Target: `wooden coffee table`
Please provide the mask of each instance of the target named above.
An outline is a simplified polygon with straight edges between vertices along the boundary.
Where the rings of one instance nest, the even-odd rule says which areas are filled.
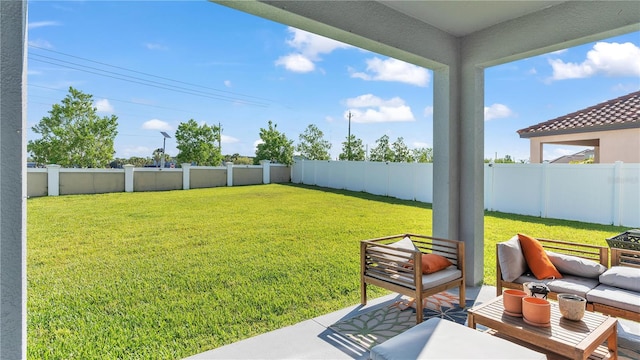
[[[551,327],[539,327],[527,324],[522,318],[514,317],[504,314],[502,295],[486,303],[479,305],[468,310],[468,326],[475,329],[478,324],[490,328],[490,332],[497,336],[500,336],[539,351],[549,353],[572,359],[617,359],[617,319],[597,313],[586,311],[581,321],[573,321],[562,318],[558,308],[557,302],[551,301]],[[606,339],[607,345],[601,346]]]

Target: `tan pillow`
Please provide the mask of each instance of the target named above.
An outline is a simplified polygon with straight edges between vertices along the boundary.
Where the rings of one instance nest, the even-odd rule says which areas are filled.
[[[512,282],[523,274],[527,269],[527,264],[522,251],[520,243],[516,234],[509,240],[504,242],[498,243],[497,250],[497,254],[503,281]]]

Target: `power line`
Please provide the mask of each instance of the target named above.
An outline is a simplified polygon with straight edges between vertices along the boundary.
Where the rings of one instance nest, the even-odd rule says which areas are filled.
[[[193,113],[198,114],[204,116],[209,116],[209,114],[198,112],[194,112],[191,110],[187,110],[175,108],[137,102],[119,99],[101,95],[92,95],[95,97],[105,99],[112,101],[127,103],[139,106],[144,106],[167,110],[178,111],[188,113]],[[27,85],[31,87],[35,87],[62,92],[66,92],[67,89],[63,90],[61,89],[28,83]],[[29,94],[29,97],[36,97],[47,98],[47,97]],[[38,103],[40,104],[49,105],[53,105],[51,104]]]
[[[147,73],[127,68],[93,60],[70,54],[41,47],[35,45],[29,44],[29,47],[62,55],[78,59],[85,61],[102,65],[135,73],[147,76],[161,79],[192,86],[229,94],[271,102],[275,101],[266,98],[253,96],[215,88],[209,87],[203,85],[190,83],[182,81]]]
[[[160,89],[172,91],[197,96],[223,101],[236,102],[259,107],[268,107],[268,104],[261,103],[240,99],[236,99],[220,95],[208,94],[200,91],[183,88],[182,89],[166,84],[150,80],[137,78],[104,70],[98,69],[97,70],[102,72],[115,74],[120,76],[115,76],[66,65],[40,59],[32,59],[31,60],[50,64],[65,68],[67,68],[84,72],[115,79],[143,85]],[[77,66],[94,69],[96,68],[88,67],[83,65],[70,63]],[[126,77],[143,80],[142,81],[138,81],[127,79]],[[67,61],[55,59],[57,61],[65,62]],[[160,85],[153,85],[149,83],[155,83]]]

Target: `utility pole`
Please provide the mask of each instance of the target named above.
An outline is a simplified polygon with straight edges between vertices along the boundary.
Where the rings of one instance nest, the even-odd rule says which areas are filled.
[[[351,137],[350,139],[351,131],[351,119],[352,115],[350,111],[349,110],[348,117],[348,133],[347,154],[348,156],[347,157],[348,161],[351,161],[352,158],[351,153]]]
[[[219,149],[220,155],[222,155],[221,148],[221,137],[222,129],[221,124],[219,121],[218,137]]]

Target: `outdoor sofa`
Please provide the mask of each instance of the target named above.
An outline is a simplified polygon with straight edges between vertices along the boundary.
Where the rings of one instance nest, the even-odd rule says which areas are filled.
[[[452,288],[459,287],[459,303],[461,307],[465,307],[465,294],[464,243],[456,240],[443,239],[414,234],[402,234],[361,241],[361,303],[366,306],[367,300],[367,284],[374,285],[415,299],[416,311],[416,323],[421,323],[423,319],[423,300],[430,296]]]
[[[640,251],[611,248],[611,264],[609,268],[609,248],[600,246],[545,239],[535,239],[541,246],[545,253],[539,257],[546,256],[562,278],[552,276],[541,278],[535,276],[531,268],[539,265],[526,260],[521,246],[522,234],[518,234],[507,241],[498,243],[496,247],[496,255],[497,295],[501,295],[503,288],[523,289],[523,284],[529,282],[544,283],[550,291],[548,297],[556,300],[558,293],[569,293],[584,297],[587,301],[586,309],[617,317],[640,322]]]

